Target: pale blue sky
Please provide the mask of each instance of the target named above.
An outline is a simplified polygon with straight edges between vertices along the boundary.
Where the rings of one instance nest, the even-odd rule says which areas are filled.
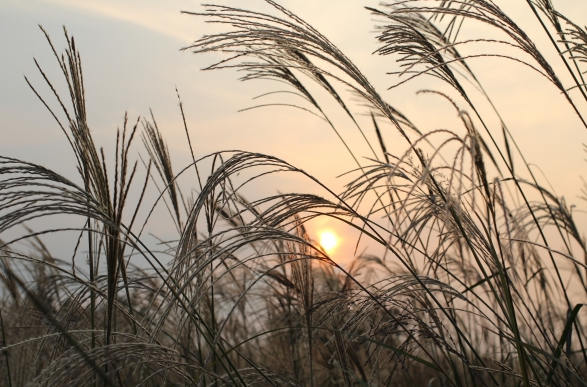
[[[96,141],[106,148],[113,148],[115,129],[122,124],[124,112],[128,111],[132,121],[137,115],[146,116],[152,108],[179,168],[190,160],[175,94],[176,85],[181,93],[197,156],[224,149],[241,149],[267,153],[283,158],[315,175],[339,191],[344,181],[334,177],[355,166],[329,128],[318,119],[287,108],[273,108],[236,113],[240,109],[255,105],[251,98],[263,92],[279,89],[274,85],[237,82],[238,74],[231,71],[202,73],[199,69],[214,61],[214,56],[201,57],[178,50],[213,29],[199,18],[179,14],[180,10],[197,11],[202,9],[198,2],[184,0],[156,1],[3,0],[0,4],[0,46],[2,50],[0,65],[0,129],[3,139],[0,145],[0,154],[40,163],[70,176],[74,175],[73,156],[57,126],[23,80],[26,74],[45,96],[49,96],[48,91],[34,66],[33,57],[37,58],[56,85],[62,85],[56,64],[37,24],[42,24],[50,34],[58,50],[64,47],[61,26],[66,25],[71,35],[75,36],[83,60],[89,119]],[[560,95],[541,78],[504,60],[471,61],[529,160],[540,166],[560,195],[566,195],[569,202],[586,206],[576,198],[582,185],[578,176],[587,176],[582,143],[587,143],[587,130],[581,127]],[[426,130],[455,126],[457,121],[452,111],[428,96],[415,96],[415,91],[426,83],[386,92],[386,88],[395,81],[384,73],[395,69],[389,58],[374,57],[370,54],[376,47],[373,30],[374,21],[363,5],[377,6],[378,1],[287,1],[280,2],[316,27],[350,56],[389,102],[401,109]],[[554,55],[522,0],[497,1],[512,11],[518,22],[537,34],[539,44],[544,44],[545,55],[551,59]],[[557,6],[582,25],[587,24],[587,7],[583,1],[554,1]],[[343,122],[340,129],[354,142],[358,155],[369,156],[367,149],[356,139],[352,126]],[[271,9],[261,1],[223,1],[220,3],[265,10]],[[269,194],[293,188],[298,182],[283,180],[280,187],[263,187],[264,193]],[[394,151],[394,134],[388,133],[389,148]],[[360,106],[354,106],[356,113],[364,112]]]

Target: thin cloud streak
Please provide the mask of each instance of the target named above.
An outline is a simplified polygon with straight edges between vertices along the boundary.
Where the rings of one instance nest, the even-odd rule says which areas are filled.
[[[133,24],[173,39],[177,40],[183,44],[193,41],[195,37],[200,36],[189,29],[187,20],[182,24],[180,14],[181,8],[167,2],[163,3],[148,3],[141,1],[120,3],[122,2],[106,1],[92,2],[73,0],[42,0],[42,2],[72,9],[94,15],[99,15],[103,17],[121,21]]]

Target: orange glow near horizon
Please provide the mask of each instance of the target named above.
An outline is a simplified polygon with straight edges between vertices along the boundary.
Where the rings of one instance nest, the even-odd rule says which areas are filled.
[[[339,243],[338,238],[332,231],[322,231],[320,234],[320,238],[319,242],[322,247],[326,252],[330,254],[336,247]]]

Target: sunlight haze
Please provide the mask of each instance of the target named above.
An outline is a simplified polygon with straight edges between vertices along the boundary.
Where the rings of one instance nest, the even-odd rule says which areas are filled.
[[[330,253],[337,247],[338,243],[338,239],[336,235],[331,231],[325,230],[327,231],[324,231],[320,232],[320,238],[319,242],[326,252]]]

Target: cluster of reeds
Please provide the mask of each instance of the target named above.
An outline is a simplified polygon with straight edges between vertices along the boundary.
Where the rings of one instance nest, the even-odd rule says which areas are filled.
[[[468,64],[471,56],[501,56],[523,63],[546,78],[563,94],[587,129],[580,110],[587,99],[582,67],[587,56],[587,32],[554,9],[550,0],[526,0],[575,84],[565,85],[530,37],[491,0],[402,1],[367,9],[379,20],[378,55],[391,55],[390,65],[396,65],[398,84],[429,74],[448,85],[448,91],[426,91],[448,101],[463,127],[424,132],[384,99],[356,66],[319,31],[271,0],[277,15],[209,4],[197,15],[225,26],[227,31],[201,38],[185,49],[197,52],[225,52],[228,57],[206,69],[235,68],[244,72],[243,80],[272,79],[285,84],[303,102],[290,104],[319,116],[333,129],[357,164],[343,193],[335,193],[307,173],[276,157],[242,151],[220,152],[196,159],[186,124],[185,129],[193,162],[177,170],[154,118],[127,122],[116,134],[114,161],[95,145],[86,116],[82,67],[74,40],[66,34],[67,48],[61,56],[49,41],[65,78],[70,100],[62,99],[39,67],[52,95],[50,102],[29,83],[57,121],[74,152],[79,176],[74,180],[36,164],[0,156],[0,233],[11,236],[0,243],[0,386],[40,385],[145,386],[416,386],[558,386],[587,384],[587,339],[581,307],[586,295],[587,248],[567,203],[541,185],[521,155],[506,123],[491,124],[478,106],[480,95],[493,106]],[[306,223],[317,217],[330,217],[359,231],[363,242],[381,247],[382,256],[362,255],[342,268],[308,235]],[[274,173],[296,174],[321,187],[323,195],[284,193],[258,199],[244,198],[242,191]],[[360,159],[323,108],[333,100],[364,138],[373,153]],[[146,240],[146,230],[159,207],[167,208],[177,232],[155,247]],[[68,233],[76,235],[70,258],[53,256],[42,241]],[[461,26],[472,21],[493,28],[503,40],[460,38]],[[383,121],[401,135],[404,151],[393,155],[386,150]],[[357,119],[342,88],[361,100],[373,119],[368,127]],[[140,134],[149,159],[140,166],[132,149]],[[495,51],[461,56],[462,47],[483,43]],[[325,90],[332,100],[325,102],[311,93],[310,81]],[[153,200],[146,192],[155,185],[160,195]],[[35,222],[45,226],[40,232],[26,227]],[[14,236],[17,226],[25,226],[25,232]]]

